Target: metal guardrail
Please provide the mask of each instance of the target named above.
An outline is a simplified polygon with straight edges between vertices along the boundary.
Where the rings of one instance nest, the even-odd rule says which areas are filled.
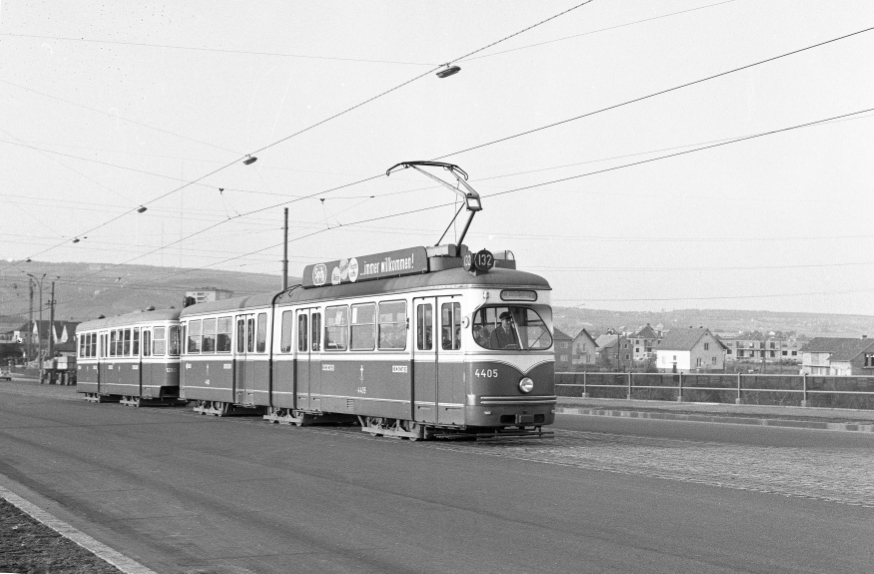
[[[585,398],[632,398],[661,400],[711,402],[746,404],[821,406],[840,408],[874,409],[874,376],[770,375],[761,374],[679,373],[645,373],[557,372],[554,377],[559,396],[581,396]],[[572,395],[574,389],[581,389]]]

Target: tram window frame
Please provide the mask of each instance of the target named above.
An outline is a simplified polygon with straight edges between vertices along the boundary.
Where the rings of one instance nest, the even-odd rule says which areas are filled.
[[[434,322],[433,307],[431,303],[419,303],[416,308],[416,318],[417,332],[416,336],[417,344],[417,350],[424,351],[429,351],[433,349],[433,332]]]
[[[491,350],[508,350],[528,352],[533,351],[545,351],[553,347],[554,340],[549,330],[547,320],[537,311],[549,311],[544,307],[510,304],[506,305],[481,307],[474,313],[471,328],[475,331],[478,326],[482,328],[488,327],[487,338],[483,341],[474,334],[474,340],[480,347]],[[509,312],[513,318],[512,324],[516,343],[500,348],[492,346],[492,336],[500,323],[500,316],[505,312]],[[539,335],[532,341],[532,337],[537,333],[529,333],[527,329],[531,329],[535,326],[542,328]],[[542,340],[547,342],[535,347],[531,347],[533,341],[535,343]],[[533,314],[536,319],[532,318],[529,314]],[[524,317],[519,314],[525,312]],[[543,313],[549,317],[548,313]],[[545,334],[547,338],[543,340]]]
[[[233,326],[234,324],[232,316],[221,316],[217,318],[216,333],[216,353],[231,353],[233,349]]]
[[[153,350],[152,354],[155,356],[165,356],[167,352],[167,327],[163,326],[153,327]]]
[[[123,355],[121,356],[127,357],[131,357],[131,347],[132,333],[130,328],[125,328],[127,329],[123,329],[123,334],[122,345]]]
[[[459,302],[455,301],[443,302],[441,308],[441,338],[443,350],[459,350],[461,347],[461,306]]]
[[[86,358],[86,335],[84,335],[79,338],[78,345],[78,358]]]
[[[292,352],[293,329],[294,325],[293,318],[293,310],[284,310],[281,315],[280,330],[280,353],[288,353]]]
[[[139,357],[140,349],[140,328],[135,326],[132,330],[132,344],[131,342],[132,356],[135,357]]]
[[[321,342],[321,335],[322,315],[322,311],[314,311],[311,314],[310,326],[311,324],[311,348],[312,352],[320,352],[322,347]]]
[[[103,332],[100,334],[99,357],[103,358],[107,357],[108,349],[108,332]]]
[[[375,335],[376,327],[376,303],[360,303],[351,306],[350,335],[350,349],[354,351],[371,351],[375,349],[376,339]]]
[[[349,340],[348,342],[349,331],[348,327],[349,309],[347,305],[340,305],[336,306],[330,306],[325,308],[324,334],[324,347],[326,351],[336,352],[347,351]]]
[[[118,331],[114,329],[109,332],[109,357],[116,357]]]
[[[145,328],[145,326],[142,330],[142,351],[144,357],[151,357],[151,328]]]
[[[245,352],[246,319],[245,315],[236,316],[235,324],[236,328],[235,332],[237,341],[236,346],[236,354],[244,354]]]
[[[211,354],[215,353],[216,341],[216,337],[217,319],[213,317],[214,318],[207,318],[203,319],[202,332],[201,352],[205,354]]]
[[[190,320],[185,324],[186,330],[186,341],[185,354],[200,354],[202,349],[202,319],[197,319],[195,320]]]
[[[256,353],[265,353],[267,350],[267,339],[268,317],[266,312],[257,314],[256,343]]]
[[[168,329],[168,356],[179,356],[181,348],[180,331],[179,326],[171,325]]]
[[[387,350],[392,351],[405,350],[407,342],[407,311],[406,305],[407,301],[403,300],[397,300],[393,301],[384,301],[379,303],[379,307],[377,319],[378,325],[378,346],[379,350]]]
[[[304,311],[298,313],[297,327],[298,331],[298,344],[297,348],[298,352],[305,352],[308,350],[309,332],[308,313]]]

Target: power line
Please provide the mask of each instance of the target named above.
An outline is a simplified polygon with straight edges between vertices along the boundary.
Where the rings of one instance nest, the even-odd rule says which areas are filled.
[[[69,100],[48,94],[35,89],[4,80],[0,80],[0,83],[5,84],[55,100],[63,102],[67,104],[103,115],[152,130],[214,148],[223,151],[239,154],[239,152],[216,145],[216,144],[193,138],[178,133],[124,117],[118,116],[104,110],[97,109]]]
[[[724,0],[724,1],[666,14],[649,18],[634,21],[587,32],[564,37],[519,47],[471,58],[466,59],[468,62],[476,60],[488,58],[503,54],[527,49],[590,35],[598,33],[670,17],[709,8],[729,3],[735,2],[737,0]]]
[[[248,157],[253,156],[344,115],[369,103],[439,70],[441,65],[363,101],[353,106],[291,134],[255,150],[201,176],[161,195],[145,203],[144,205],[155,202],[203,180],[238,163]],[[450,62],[462,59],[478,53],[555,19],[590,3],[595,0],[587,0],[583,2],[521,30],[452,60]],[[80,233],[83,235],[88,234],[117,220],[129,214],[136,212],[138,208],[133,208],[101,224]],[[382,174],[335,188],[339,189],[366,182],[381,176]],[[64,244],[65,241],[31,256],[36,257],[54,249]]]
[[[507,141],[572,122],[601,113],[642,101],[721,77],[793,55],[871,31],[874,27],[869,27],[864,29],[798,49],[726,71],[698,79],[609,106],[593,111],[518,133],[440,156],[432,159],[439,160]]]

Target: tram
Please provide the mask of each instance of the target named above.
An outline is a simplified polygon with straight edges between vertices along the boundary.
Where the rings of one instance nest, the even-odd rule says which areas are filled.
[[[419,247],[307,266],[302,284],[278,292],[198,304],[185,308],[179,316],[184,344],[181,357],[180,398],[195,402],[197,412],[222,416],[257,408],[269,421],[299,424],[318,422],[356,421],[371,434],[421,439],[436,437],[544,435],[543,426],[553,423],[555,404],[550,286],[541,276],[517,270],[511,253],[470,253],[465,246]],[[475,257],[481,259],[479,268],[470,268]]]
[[[180,347],[179,342],[179,309],[156,310],[150,308],[142,311],[79,323],[76,332],[78,352],[77,367],[77,392],[83,393],[86,400],[94,402],[119,402],[132,406],[156,404],[178,403]]]

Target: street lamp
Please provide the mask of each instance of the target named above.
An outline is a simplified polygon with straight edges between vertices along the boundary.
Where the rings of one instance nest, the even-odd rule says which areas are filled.
[[[41,338],[42,316],[42,310],[43,306],[42,299],[42,281],[46,276],[46,272],[39,279],[35,276],[33,274],[27,273],[28,277],[38,285],[39,289],[39,328],[37,328],[38,358],[40,369],[40,383],[43,379],[43,368],[42,353]],[[33,332],[33,325],[32,324],[31,333],[31,337]]]

